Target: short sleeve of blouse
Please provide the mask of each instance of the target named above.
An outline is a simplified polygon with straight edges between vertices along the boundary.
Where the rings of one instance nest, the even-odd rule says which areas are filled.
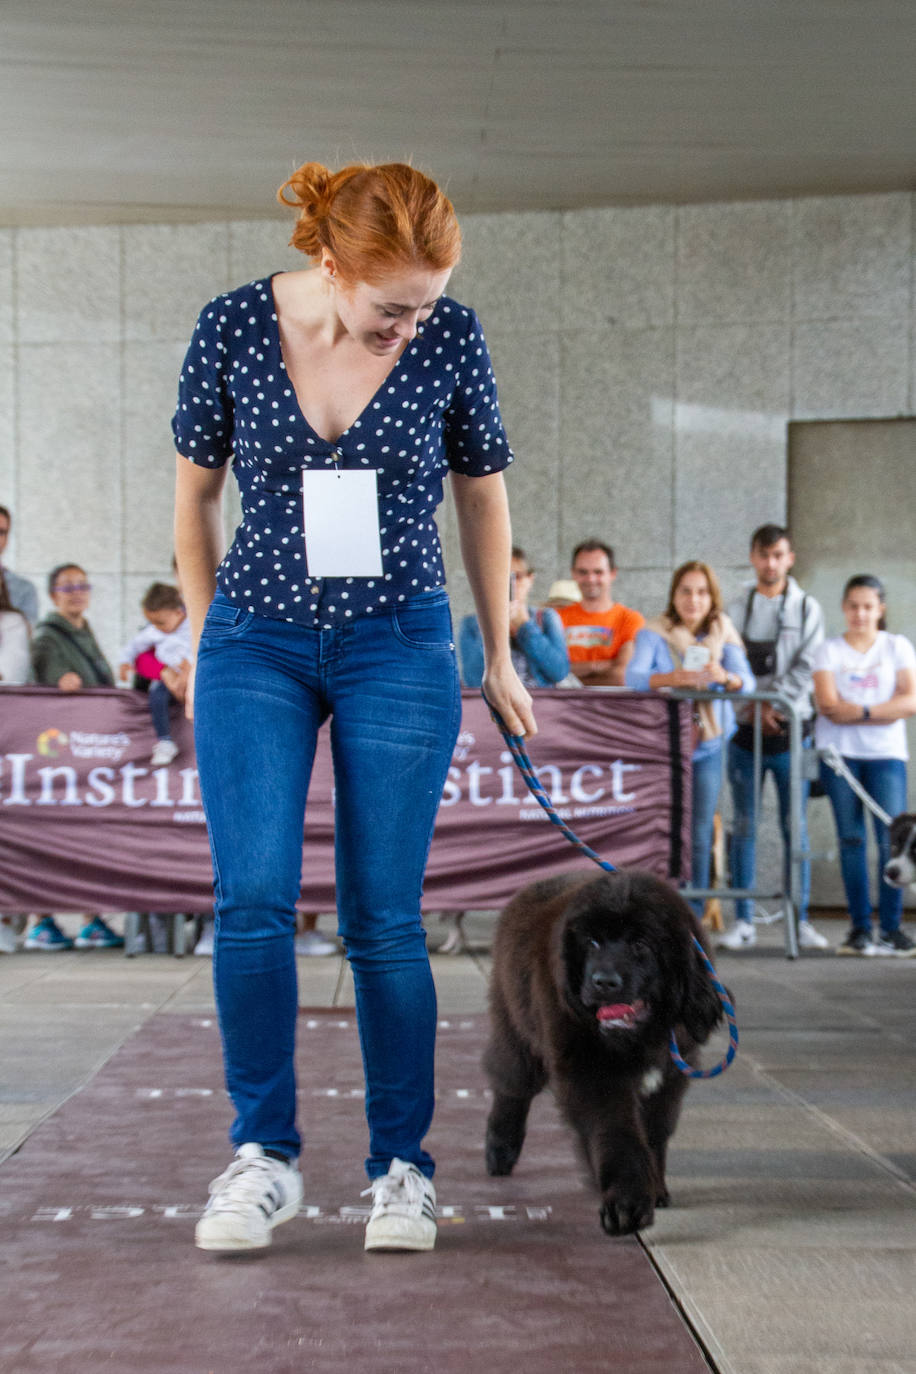
[[[450,468],[465,475],[480,476],[504,470],[513,460],[498,404],[497,390],[489,352],[476,314],[468,309],[461,330],[462,343],[457,369],[457,380],[445,418],[445,441],[447,460]]]
[[[916,670],[916,650],[911,642],[906,636],[896,633],[893,637],[893,643],[895,666],[896,671],[909,670]]]
[[[201,310],[179,377],[178,403],[171,423],[176,449],[196,464],[213,468],[222,467],[233,452],[233,402],[227,386],[228,352],[222,336],[226,319],[223,300],[215,299]]]

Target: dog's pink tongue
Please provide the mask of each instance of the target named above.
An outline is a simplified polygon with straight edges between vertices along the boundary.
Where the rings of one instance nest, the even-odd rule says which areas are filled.
[[[597,1018],[600,1021],[613,1020],[625,1020],[635,1017],[635,1008],[630,1004],[613,1004],[604,1006],[598,1008],[597,1013]]]

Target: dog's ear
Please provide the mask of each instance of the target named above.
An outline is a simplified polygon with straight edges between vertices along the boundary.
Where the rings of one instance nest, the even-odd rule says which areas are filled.
[[[704,1043],[712,1031],[723,1019],[723,1008],[699,950],[691,938],[689,955],[685,973],[680,1019],[690,1037],[698,1044]]]

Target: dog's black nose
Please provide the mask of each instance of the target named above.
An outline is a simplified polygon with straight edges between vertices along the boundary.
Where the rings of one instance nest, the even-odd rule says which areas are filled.
[[[596,969],[592,971],[591,978],[592,983],[597,990],[603,994],[614,992],[619,992],[623,985],[623,980],[620,974],[612,970]]]

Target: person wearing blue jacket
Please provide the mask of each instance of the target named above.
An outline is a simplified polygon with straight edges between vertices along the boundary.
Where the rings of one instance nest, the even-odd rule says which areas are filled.
[[[526,687],[558,686],[569,674],[570,670],[563,625],[555,611],[547,608],[532,612],[527,603],[535,574],[523,550],[517,546],[512,546],[509,618],[511,657],[518,676]],[[462,680],[465,686],[473,688],[481,685],[484,668],[484,651],[479,625],[475,614],[463,618],[459,628],[459,654]]]
[[[723,744],[736,730],[735,714],[727,694],[754,690],[755,683],[739,633],[724,611],[720,586],[712,569],[705,563],[694,559],[681,565],[673,574],[666,611],[639,631],[625,678],[626,685],[637,690],[655,690],[668,687],[706,689],[722,689],[722,700],[695,703],[697,742],[692,758],[692,833],[691,884],[702,889],[709,886],[714,816],[721,785]],[[702,913],[704,902],[696,899],[690,903],[698,915]]]

